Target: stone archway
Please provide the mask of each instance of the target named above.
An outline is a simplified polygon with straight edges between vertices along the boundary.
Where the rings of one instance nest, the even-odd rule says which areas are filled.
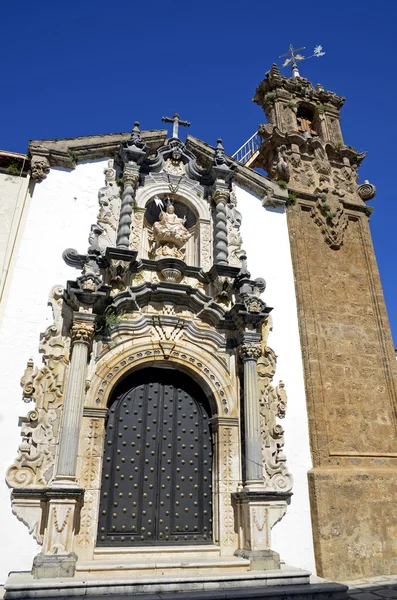
[[[196,382],[186,375],[173,369],[164,369],[151,367],[133,373],[125,378],[116,388],[111,396],[106,427],[100,500],[97,546],[117,546],[126,547],[139,545],[212,544],[212,436],[210,424],[210,408],[206,396]]]

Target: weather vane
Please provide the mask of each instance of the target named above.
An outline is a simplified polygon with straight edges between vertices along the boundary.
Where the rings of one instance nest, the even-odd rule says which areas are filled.
[[[298,62],[300,61],[309,59],[313,57],[320,57],[324,55],[323,49],[321,45],[314,46],[314,50],[312,56],[306,57],[299,53],[305,49],[305,47],[295,49],[291,43],[288,52],[280,56],[279,58],[287,57],[282,66],[285,67],[291,64],[292,73],[292,77],[300,77],[298,66]]]

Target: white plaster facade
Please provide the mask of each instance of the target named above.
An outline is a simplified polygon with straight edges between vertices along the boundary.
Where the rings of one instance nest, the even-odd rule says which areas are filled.
[[[30,180],[28,176],[18,176],[5,173],[0,173],[0,323],[2,316],[12,271],[18,250],[20,239],[23,229],[30,198],[28,189]]]
[[[4,370],[0,381],[1,469],[2,474],[14,460],[20,440],[20,433],[17,426],[18,418],[29,410],[31,406],[23,404],[19,382],[29,358],[33,357],[36,365],[41,365],[41,358],[37,351],[40,333],[51,323],[50,311],[46,305],[49,291],[55,283],[63,285],[76,274],[62,261],[62,252],[69,246],[85,252],[91,224],[95,222],[98,210],[98,191],[104,181],[103,171],[108,164],[106,159],[79,164],[73,171],[53,167],[46,179],[35,187],[28,207],[26,221],[4,307],[3,321],[0,326],[0,360]],[[264,298],[268,305],[275,307],[272,313],[274,328],[268,343],[278,355],[277,378],[285,382],[288,394],[287,416],[284,423],[288,466],[294,477],[293,497],[286,516],[273,530],[273,547],[289,565],[314,570],[314,564],[307,479],[307,472],[311,467],[307,419],[294,284],[285,209],[264,208],[257,197],[236,186],[237,207],[243,216],[242,226],[243,248],[248,252],[248,266],[253,277],[264,277],[268,283]],[[12,516],[8,488],[2,482],[0,492],[0,515],[3,541],[0,559],[0,582],[4,582],[10,570],[31,570],[33,556],[41,550],[28,533],[26,526]]]
[[[269,345],[278,355],[275,385],[279,379],[285,382],[288,398],[288,402],[285,420],[281,423],[285,431],[285,450],[288,468],[294,478],[293,495],[285,517],[273,528],[272,535],[273,550],[279,552],[282,559],[288,564],[308,569],[315,573],[314,553],[312,537],[307,473],[312,466],[309,442],[308,424],[300,343],[296,299],[286,212],[285,208],[262,207],[260,199],[236,185],[237,208],[242,215],[241,233],[243,241],[242,245],[248,256],[248,267],[252,277],[264,277],[267,284],[263,297],[267,304],[274,308],[271,314],[274,328],[269,337]]]
[[[86,251],[88,234],[98,212],[98,189],[103,186],[104,178],[103,172],[107,164],[107,159],[78,164],[74,171],[58,168],[52,168],[46,179],[34,188],[18,253],[4,306],[3,320],[0,326],[0,363],[3,367],[0,382],[0,427],[2,433],[0,437],[0,470],[2,474],[0,486],[0,528],[2,535],[0,562],[0,583],[4,582],[10,570],[31,570],[33,556],[41,550],[28,532],[27,528],[11,514],[10,492],[4,481],[4,474],[16,455],[17,448],[21,442],[17,418],[31,410],[32,405],[23,403],[19,382],[29,358],[33,357],[36,365],[41,365],[41,357],[38,353],[39,336],[52,321],[51,311],[47,306],[47,299],[53,284],[63,284],[75,276],[75,272],[63,262],[62,253],[67,247],[74,247],[82,252]]]

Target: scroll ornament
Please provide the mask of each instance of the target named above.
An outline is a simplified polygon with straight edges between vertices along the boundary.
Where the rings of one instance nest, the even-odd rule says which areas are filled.
[[[6,472],[6,481],[11,488],[42,487],[47,485],[53,475],[56,441],[60,423],[63,399],[64,387],[69,360],[69,340],[62,336],[62,318],[61,313],[63,288],[55,285],[50,292],[49,303],[52,307],[54,321],[41,336],[39,350],[43,355],[44,365],[40,368],[34,367],[33,361],[29,360],[21,382],[23,389],[23,401],[28,402],[33,401],[35,406],[26,417],[21,417],[21,432],[22,442],[18,449],[18,454],[14,462]]]
[[[284,383],[280,381],[278,386],[273,386],[272,382],[276,369],[276,356],[274,351],[266,345],[268,323],[264,323],[262,334],[262,349],[261,356],[257,362],[257,371],[258,377],[262,443],[263,470],[265,485],[269,491],[278,491],[287,492],[292,489],[293,481],[292,476],[289,472],[286,463],[286,457],[284,453],[284,430],[277,420],[284,418],[286,413],[287,399]]]

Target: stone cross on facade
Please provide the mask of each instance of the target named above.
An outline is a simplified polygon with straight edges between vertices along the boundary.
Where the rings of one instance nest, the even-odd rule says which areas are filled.
[[[179,114],[175,113],[173,117],[173,118],[166,117],[162,117],[162,121],[168,123],[173,123],[173,133],[172,137],[178,139],[178,131],[179,125],[187,127],[190,127],[190,122],[181,120]]]

